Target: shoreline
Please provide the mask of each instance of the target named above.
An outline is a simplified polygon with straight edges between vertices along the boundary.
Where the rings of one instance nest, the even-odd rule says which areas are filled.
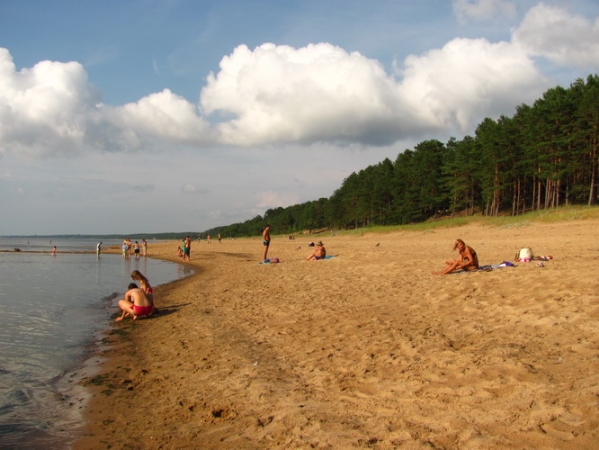
[[[57,392],[60,392],[64,401],[68,401],[70,409],[66,418],[54,425],[54,434],[56,438],[56,445],[64,446],[69,449],[83,436],[83,430],[88,426],[85,416],[90,402],[94,395],[93,390],[89,387],[94,385],[96,377],[101,373],[109,358],[108,354],[112,351],[116,351],[122,345],[118,338],[112,340],[111,336],[115,334],[120,335],[115,331],[113,319],[118,313],[116,306],[109,313],[105,328],[97,331],[93,338],[89,341],[81,358],[74,366],[66,370],[57,382]],[[145,257],[184,265],[190,265],[176,258],[169,258],[164,255],[160,256],[149,255]],[[111,245],[102,249],[102,254],[121,255],[121,250],[118,245]],[[182,279],[176,279],[154,287],[155,291],[159,291],[161,286],[176,283],[186,278],[192,277],[201,271],[199,267],[193,267],[194,273]],[[64,251],[56,253],[69,254],[96,254],[96,251]],[[43,251],[13,252],[14,253],[52,253]],[[75,426],[71,431],[67,431],[69,426]],[[130,259],[136,259],[132,255]]]
[[[88,353],[76,367],[66,372],[64,377],[65,390],[77,397],[76,401],[79,409],[71,412],[71,416],[78,417],[80,425],[64,438],[64,443],[71,448],[78,448],[78,443],[84,436],[85,432],[90,426],[88,415],[90,404],[98,391],[97,387],[102,385],[103,381],[100,375],[104,369],[112,364],[110,357],[127,346],[127,332],[121,333],[115,326],[114,317],[120,314],[115,306],[113,313],[111,313],[105,329],[98,332],[96,336],[88,346]],[[194,273],[183,278],[159,285],[153,286],[156,298],[160,293],[163,286],[171,285],[199,275],[202,271],[200,265],[184,261],[178,257],[173,257],[163,250],[156,254],[149,253],[145,256],[140,256],[174,263],[191,267]],[[102,254],[121,255],[121,248],[117,245],[111,245],[102,249]],[[174,243],[162,241],[152,246],[171,247]],[[148,319],[141,319],[142,321],[153,320],[165,314],[163,310],[161,313]],[[95,254],[95,251],[70,252],[57,252],[60,253],[72,253]],[[31,251],[31,253],[52,253],[41,251]],[[89,448],[86,443],[85,448]],[[75,405],[74,401],[71,406]],[[6,251],[14,253],[18,252]]]
[[[334,259],[308,262],[310,235],[290,241],[274,235],[268,257],[281,259],[280,264],[260,264],[262,249],[259,237],[192,245],[193,276],[157,288],[156,297],[161,314],[152,319],[118,323],[106,339],[109,346],[95,384],[86,383],[94,394],[86,408],[83,436],[72,444],[74,449],[127,448],[372,448],[510,448],[593,448],[599,437],[599,413],[596,408],[599,380],[599,304],[596,265],[599,249],[595,239],[599,218],[555,223],[533,223],[511,228],[470,224],[456,228],[344,236],[317,235]],[[438,276],[430,275],[457,254],[450,249],[458,236],[477,251],[482,265],[511,261],[519,248],[530,245],[537,255],[554,255],[540,268],[534,262],[483,272]],[[153,246],[148,256],[178,262],[172,242]]]

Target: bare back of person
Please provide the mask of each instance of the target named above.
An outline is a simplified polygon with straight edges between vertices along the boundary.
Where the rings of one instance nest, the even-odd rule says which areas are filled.
[[[149,299],[141,288],[132,288],[127,291],[125,298],[119,301],[119,306],[123,312],[121,316],[114,320],[115,322],[122,321],[127,315],[131,315],[134,321],[141,316],[149,316],[153,310],[153,306],[151,300]]]

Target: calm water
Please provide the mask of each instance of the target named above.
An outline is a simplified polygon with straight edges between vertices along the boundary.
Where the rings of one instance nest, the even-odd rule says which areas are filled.
[[[185,277],[191,273],[181,265],[149,258],[124,259],[119,255],[102,254],[99,260],[95,254],[96,241],[68,239],[28,239],[0,239],[0,250],[20,248],[21,252],[0,253],[0,449],[15,448],[64,448],[65,439],[74,425],[72,414],[75,407],[66,405],[74,401],[68,389],[67,373],[80,367],[101,332],[111,326],[111,315],[117,311],[116,303],[125,291],[132,271],[136,269],[145,274],[154,286]],[[54,244],[60,252],[94,251],[92,254],[72,253],[68,254],[32,253],[36,251],[49,252]],[[103,242],[106,247],[120,242]]]

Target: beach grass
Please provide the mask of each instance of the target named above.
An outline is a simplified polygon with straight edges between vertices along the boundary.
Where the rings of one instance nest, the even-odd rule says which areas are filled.
[[[378,226],[366,227],[349,230],[337,230],[336,235],[359,236],[370,234],[386,234],[401,231],[415,231],[422,232],[440,229],[459,228],[467,225],[476,224],[488,227],[515,228],[529,226],[535,223],[555,223],[579,220],[595,219],[599,218],[599,206],[567,206],[565,207],[553,208],[530,212],[517,216],[505,215],[492,217],[479,214],[463,217],[446,217],[438,219],[431,219],[422,223],[402,225]]]

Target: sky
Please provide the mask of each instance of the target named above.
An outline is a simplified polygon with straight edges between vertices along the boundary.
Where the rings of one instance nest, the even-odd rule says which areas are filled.
[[[430,139],[444,141],[473,134],[483,118],[515,115],[517,105],[534,103],[549,87],[564,86],[599,71],[599,2],[595,0],[375,0],[54,0],[0,0],[0,235],[121,234],[199,231],[252,219],[270,209],[330,197],[350,175]]]

